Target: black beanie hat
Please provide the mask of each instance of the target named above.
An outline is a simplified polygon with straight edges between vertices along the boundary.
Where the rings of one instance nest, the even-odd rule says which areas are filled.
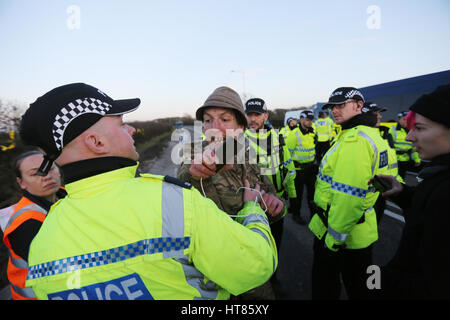
[[[425,94],[420,97],[409,109],[435,122],[441,123],[448,128],[450,128],[450,84],[439,86],[436,90],[429,94]]]

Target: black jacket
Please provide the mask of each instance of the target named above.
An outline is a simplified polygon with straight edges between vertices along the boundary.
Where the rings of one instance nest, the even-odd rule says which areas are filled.
[[[405,224],[398,250],[393,259],[381,271],[381,293],[383,298],[408,299],[414,298],[425,299],[450,299],[450,293],[450,154],[439,156],[432,160],[430,164],[419,173],[419,178],[423,180],[414,188],[405,186],[403,192],[393,200],[404,210]]]

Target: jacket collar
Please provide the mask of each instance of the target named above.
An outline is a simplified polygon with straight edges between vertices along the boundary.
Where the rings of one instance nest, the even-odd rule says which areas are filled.
[[[450,169],[450,153],[442,155],[440,155],[431,160],[431,163],[430,163],[423,169],[419,172],[418,177],[420,179],[425,179],[435,175],[441,173]]]
[[[25,190],[23,190],[23,196],[31,201],[41,207],[47,211],[49,211],[53,203],[43,198],[32,194]]]
[[[342,123],[341,126],[343,130],[348,129],[355,127],[359,125],[363,125],[371,127],[375,127],[377,121],[377,117],[375,114],[371,113],[362,113],[357,115]]]
[[[79,161],[67,164],[61,167],[64,176],[64,180],[66,184],[67,184],[86,178],[96,175],[122,168],[130,166],[136,166],[137,162],[133,160],[127,158],[117,157],[99,157],[101,158],[96,158]]]
[[[298,125],[299,129],[303,135],[305,135],[309,133],[314,133],[314,129],[312,127],[305,129],[300,125],[302,124],[300,124]]]

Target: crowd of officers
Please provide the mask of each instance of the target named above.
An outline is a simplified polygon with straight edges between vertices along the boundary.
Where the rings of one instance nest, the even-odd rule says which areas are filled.
[[[5,227],[3,240],[10,252],[8,274],[14,299],[258,299],[275,299],[271,282],[275,279],[285,216],[289,211],[295,222],[308,227],[314,235],[314,257],[312,273],[312,299],[339,299],[341,291],[340,276],[350,299],[371,298],[366,282],[368,266],[372,265],[372,246],[378,238],[377,225],[384,210],[384,201],[370,181],[378,174],[391,175],[402,183],[406,171],[421,162],[406,136],[405,112],[399,114],[398,122],[389,128],[380,126],[381,112],[387,110],[365,100],[361,92],[351,86],[335,89],[316,120],[311,110],[301,111],[299,119],[289,118],[285,127],[278,130],[271,127],[267,106],[263,98],[253,98],[243,104],[238,94],[229,87],[218,87],[196,111],[196,118],[203,122],[206,135],[199,155],[194,142],[190,160],[181,165],[177,178],[142,174],[136,177],[138,155],[133,146],[133,128],[123,123],[121,115],[136,110],[140,99],[114,100],[98,89],[85,84],[77,83],[56,88],[35,101],[23,116],[21,126],[21,139],[43,151],[26,154],[15,162],[17,180],[24,193]],[[215,153],[231,131],[236,141],[244,141],[244,161],[222,164]],[[65,182],[63,191],[54,173],[62,170]],[[209,138],[208,131],[214,129],[222,136],[222,141]],[[302,210],[302,198],[307,200],[310,216]],[[234,160],[240,156],[237,147]],[[334,121],[327,115],[331,110]],[[40,193],[37,185],[46,192]]]

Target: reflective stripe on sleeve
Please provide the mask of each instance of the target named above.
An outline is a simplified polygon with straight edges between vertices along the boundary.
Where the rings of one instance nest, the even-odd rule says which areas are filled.
[[[189,263],[189,258],[185,255],[178,258],[174,258],[174,260],[181,264],[185,277],[187,283],[194,288],[200,293],[200,298],[195,297],[194,300],[202,300],[209,299],[213,300],[217,298],[218,293],[218,289],[217,285],[213,281],[209,281],[205,282],[204,276],[193,264]]]
[[[332,237],[338,241],[343,242],[347,239],[348,235],[349,234],[340,233],[336,231],[329,226],[328,227],[328,232]]]
[[[363,137],[369,142],[372,147],[374,154],[374,159],[372,165],[372,176],[373,176],[378,157],[378,150],[376,145],[373,141],[366,133],[362,131],[358,131],[358,135],[359,135]]]
[[[269,246],[270,246],[270,243],[268,238],[267,237],[260,229],[252,228],[253,229],[249,229],[259,234],[265,239]],[[275,271],[276,267],[276,263],[274,255],[273,258],[273,269],[271,270]]]
[[[246,216],[243,222],[242,223],[243,226],[245,226],[251,223],[262,223],[266,225],[267,226],[269,226],[269,223],[266,217],[262,215],[258,214],[251,214],[247,216]]]

